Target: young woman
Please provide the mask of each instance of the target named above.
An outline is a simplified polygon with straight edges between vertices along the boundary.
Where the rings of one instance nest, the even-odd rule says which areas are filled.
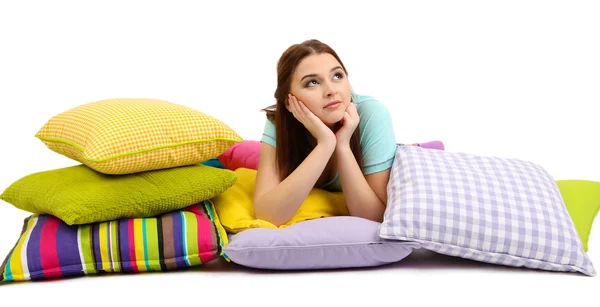
[[[276,104],[264,109],[267,113],[257,173],[254,200],[256,217],[278,225],[284,224],[292,218],[311,190],[315,187],[331,191],[343,191],[350,215],[381,222],[386,207],[387,197],[386,189],[396,149],[396,143],[391,117],[386,107],[374,98],[353,93],[349,82],[346,68],[334,50],[318,40],[307,40],[300,44],[293,45],[284,52],[279,60],[277,70],[278,76],[275,94]]]

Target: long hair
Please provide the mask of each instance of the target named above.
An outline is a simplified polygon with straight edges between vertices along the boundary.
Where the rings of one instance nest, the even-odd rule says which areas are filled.
[[[274,122],[276,135],[276,162],[279,171],[279,175],[282,180],[291,174],[302,162],[310,153],[316,145],[312,136],[302,123],[298,121],[286,107],[286,101],[288,93],[290,93],[292,76],[296,68],[302,59],[310,55],[328,53],[335,57],[340,64],[347,77],[348,73],[344,65],[335,51],[327,45],[315,39],[311,39],[291,46],[283,53],[278,62],[277,69],[277,86],[274,96],[276,100],[276,104],[262,109],[266,114],[267,119]],[[362,168],[362,153],[360,147],[360,132],[358,126],[354,132],[350,140],[350,147],[359,166]]]

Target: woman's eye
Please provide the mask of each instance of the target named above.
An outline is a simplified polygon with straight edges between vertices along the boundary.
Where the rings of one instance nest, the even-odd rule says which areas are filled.
[[[308,87],[311,86],[319,84],[318,83],[318,81],[314,79],[312,80],[311,80],[304,86]],[[342,79],[344,77],[343,73],[339,72],[334,74],[334,79]]]

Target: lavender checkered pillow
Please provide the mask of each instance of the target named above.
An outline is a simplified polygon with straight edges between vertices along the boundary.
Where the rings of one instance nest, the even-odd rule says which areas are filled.
[[[422,247],[442,254],[502,265],[556,271],[580,272],[590,276],[597,275],[592,263],[585,251],[554,179],[540,166],[523,160],[483,156],[398,145],[388,187],[388,203],[383,222],[378,230],[381,238],[412,241],[421,243]]]

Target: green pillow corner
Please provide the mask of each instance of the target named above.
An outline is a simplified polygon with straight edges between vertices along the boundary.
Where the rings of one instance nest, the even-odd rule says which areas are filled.
[[[237,176],[231,171],[199,164],[121,175],[109,175],[98,172],[80,163],[80,165],[38,172],[23,177],[15,181],[0,195],[1,199],[17,208],[36,214],[49,214],[57,217],[69,225],[86,224],[128,218],[150,217],[175,210],[180,210],[191,205],[207,200],[225,191],[237,181]]]
[[[583,245],[584,251],[588,252],[588,242],[592,226],[595,218],[600,208],[600,182],[588,180],[557,180],[556,182],[560,191],[568,211],[574,223]]]

